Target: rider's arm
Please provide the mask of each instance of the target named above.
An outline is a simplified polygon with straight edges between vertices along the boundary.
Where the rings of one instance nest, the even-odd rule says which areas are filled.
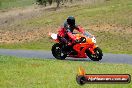
[[[82,33],[84,34],[85,33],[84,29],[80,26],[76,26],[76,30],[77,30]]]
[[[76,38],[72,33],[69,28],[68,30],[67,28],[67,34],[74,42],[76,39]]]

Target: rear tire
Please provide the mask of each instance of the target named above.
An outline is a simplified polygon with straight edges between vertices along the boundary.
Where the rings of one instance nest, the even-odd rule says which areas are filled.
[[[94,61],[98,61],[102,59],[103,54],[101,49],[98,47],[94,49],[95,55],[93,55],[88,49],[86,52],[87,56],[92,60]]]
[[[62,45],[58,43],[57,43],[53,45],[51,50],[52,52],[52,54],[56,59],[63,60],[68,56],[66,55],[62,52]]]

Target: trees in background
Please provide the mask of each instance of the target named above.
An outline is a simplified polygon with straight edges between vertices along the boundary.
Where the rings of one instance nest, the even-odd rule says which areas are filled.
[[[47,0],[36,0],[36,1],[38,5],[42,5],[46,6],[47,2]]]
[[[60,5],[61,2],[63,4],[68,2],[72,3],[74,1],[72,0],[36,0],[36,1],[38,5],[42,5],[47,6],[47,4],[52,5],[52,4],[54,1],[57,5],[57,9]]]

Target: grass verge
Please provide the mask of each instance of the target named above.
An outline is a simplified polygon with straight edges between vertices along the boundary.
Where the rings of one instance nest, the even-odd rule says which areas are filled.
[[[7,9],[15,8],[19,7],[23,7],[31,5],[36,2],[34,1],[36,0],[0,0],[0,10]]]
[[[3,88],[44,88],[80,88],[81,86],[77,84],[75,79],[78,72],[78,70],[79,66],[80,66],[84,67],[87,73],[90,74],[128,74],[132,75],[132,65],[124,64],[112,64],[96,62],[80,61],[70,61],[66,60],[62,61],[53,59],[52,60],[44,59],[45,60],[35,58],[33,59],[24,58],[20,58],[8,56],[0,56],[0,87]],[[123,87],[126,88],[130,88],[132,87],[132,83],[128,84],[89,84],[82,86],[85,88],[114,88],[119,88]]]
[[[45,29],[48,28],[52,30],[50,31],[54,31],[61,25],[59,24],[63,24],[64,19],[68,16],[71,15],[75,16],[78,24],[82,25],[87,31],[89,31],[97,37],[97,44],[102,48],[104,52],[115,53],[132,53],[132,39],[131,41],[132,33],[131,29],[132,23],[132,0],[126,0],[124,3],[124,0],[110,0],[100,4],[96,3],[94,4],[96,5],[78,5],[71,7],[67,7],[60,9],[56,11],[45,11],[44,15],[43,15],[39,17],[26,20],[23,20],[19,22],[17,22],[13,25],[7,28],[6,30],[10,29],[11,30],[23,31],[23,30],[27,31],[29,27],[29,29],[39,30],[39,28],[44,28],[43,31],[47,33],[49,30]],[[6,44],[0,44],[0,48],[6,48],[25,49],[44,49],[49,50],[51,47],[53,43],[50,42],[46,36],[45,38],[38,40],[31,41],[22,43]],[[97,30],[93,30],[96,28],[90,28],[88,27],[92,25],[96,25],[97,26]],[[105,25],[113,25],[111,26],[115,25],[115,27],[113,28],[105,26]],[[103,24],[103,26],[101,27],[99,26]],[[110,29],[108,32],[107,29]]]
[[[28,42],[22,43],[8,44],[3,44],[5,45],[1,44],[0,43],[0,48],[13,49],[20,49],[29,50],[27,49],[36,50],[50,50],[53,44],[54,44],[51,40],[50,42],[48,38],[44,38],[46,39],[42,39],[35,41]]]
[[[127,36],[122,34],[116,33],[118,34],[113,34],[109,32],[95,31],[89,29],[88,31],[89,31],[96,36],[97,40],[97,45],[104,51],[102,52],[109,53],[113,53],[117,54],[121,53],[132,54],[132,40],[130,40],[131,38],[131,34],[127,34]],[[27,42],[23,43],[7,44],[0,44],[0,48],[15,49],[25,49],[40,50],[51,50],[52,45],[55,43],[56,42],[54,42],[48,38],[43,38],[45,39],[41,39],[36,41]]]

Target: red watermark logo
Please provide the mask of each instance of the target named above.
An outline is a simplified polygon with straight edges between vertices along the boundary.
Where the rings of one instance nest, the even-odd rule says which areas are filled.
[[[90,84],[93,83],[130,83],[131,81],[131,76],[128,74],[85,74],[85,72],[83,68],[81,66],[79,69],[79,73],[76,78],[77,83],[81,85],[85,84],[86,83]]]

